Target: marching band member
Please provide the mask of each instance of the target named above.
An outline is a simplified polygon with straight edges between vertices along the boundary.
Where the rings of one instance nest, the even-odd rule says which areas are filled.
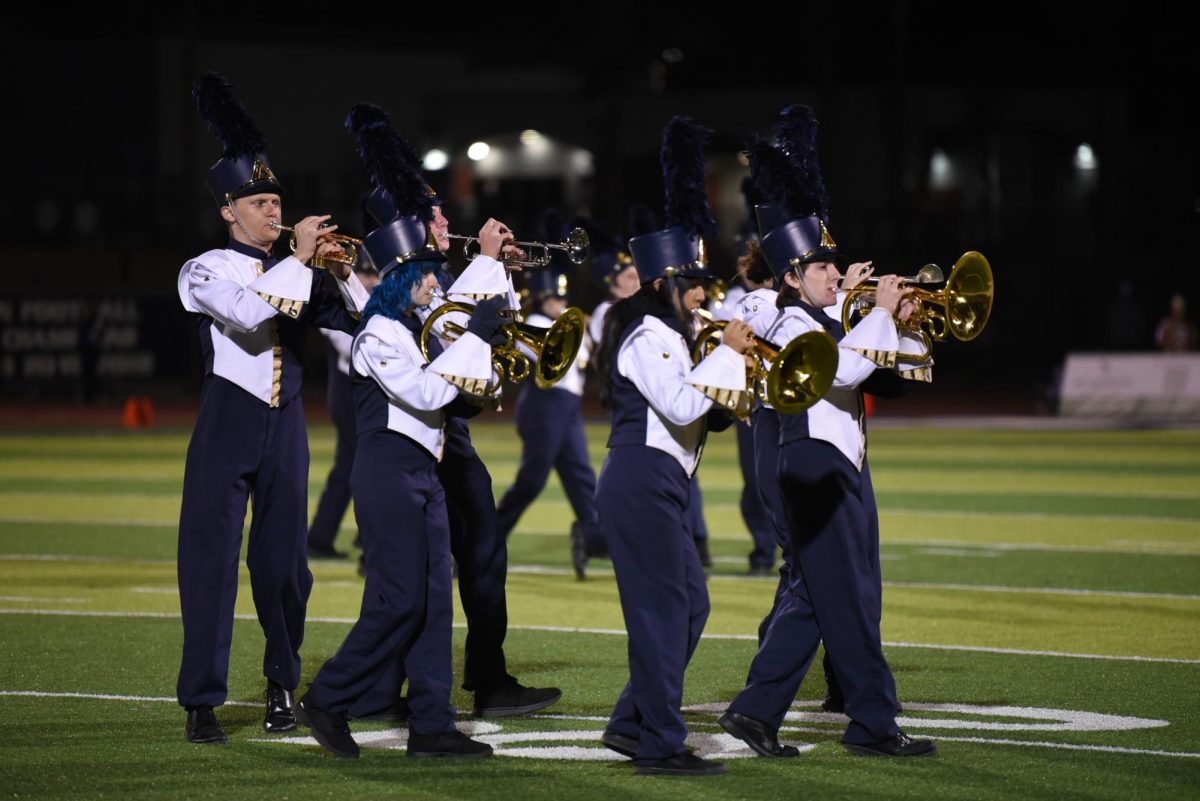
[[[265,729],[269,734],[295,729],[292,696],[300,677],[300,649],[311,582],[305,551],[309,452],[300,395],[303,346],[310,325],[350,331],[368,296],[359,281],[344,265],[331,265],[337,276],[305,266],[309,259],[342,250],[338,244],[321,240],[337,226],[321,229],[325,216],[308,216],[295,225],[295,256],[279,259],[272,252],[280,233],[282,187],[268,164],[263,138],[222,77],[210,72],[196,82],[193,92],[200,113],[223,144],[223,156],[210,170],[208,183],[229,231],[229,245],[189,260],[179,272],[178,289],[183,308],[195,315],[206,365],[200,410],[187,454],[179,527],[178,572],[184,639],[176,694],[187,711],[186,737],[192,743],[221,743],[226,737],[212,710],[225,702],[243,524],[248,499],[253,500],[247,562],[259,621],[267,640],[262,670],[267,680]]]
[[[720,345],[693,370],[690,353],[692,314],[704,300],[703,281],[712,278],[699,254],[701,232],[712,227],[704,194],[704,147],[709,132],[687,118],[676,117],[665,129],[662,152],[670,227],[629,241],[643,285],[639,292],[612,307],[607,316],[599,362],[603,398],[612,411],[613,428],[597,491],[601,520],[615,570],[628,637],[630,679],[616,703],[601,741],[610,749],[633,758],[636,772],[657,775],[710,775],[725,772],[725,765],[698,758],[684,746],[687,730],[681,712],[684,670],[700,638],[709,609],[705,577],[685,513],[713,402],[732,405],[745,389],[745,353],[752,343],[747,325],[731,322]]]
[[[415,341],[422,325],[414,310],[431,302],[439,262],[423,258],[429,235],[422,219],[430,207],[405,208],[406,213],[368,235],[365,244],[383,276],[364,312],[365,321],[353,345],[358,442],[352,478],[356,513],[366,553],[367,573],[360,616],[338,652],[320,670],[299,705],[299,717],[322,746],[341,757],[356,758],[360,750],[348,731],[347,712],[402,662],[409,681],[408,756],[471,758],[491,756],[492,748],[457,732],[450,697],[452,685],[450,536],[445,493],[436,468],[445,451],[447,410],[461,390],[476,395],[492,377],[490,340],[499,327],[501,300],[481,301],[462,336],[427,365]],[[483,251],[495,259],[504,237],[494,229],[480,234]]]
[[[526,687],[508,672],[503,645],[507,631],[507,605],[505,591],[507,571],[507,545],[499,527],[489,471],[473,447],[465,415],[450,414],[446,421],[446,447],[436,470],[446,493],[452,555],[457,566],[459,595],[468,622],[462,688],[474,693],[474,714],[487,717],[527,714],[549,706],[562,698],[559,688]],[[366,200],[367,212],[382,225],[397,215],[392,194],[388,189],[400,169],[420,177],[420,161],[410,145],[397,135],[385,111],[369,104],[357,104],[347,118],[347,128],[357,139],[359,151],[376,188]],[[480,231],[480,238],[499,236],[505,243],[497,254],[480,251],[449,289],[450,297],[472,301],[497,296],[504,298],[506,311],[517,308],[511,277],[498,257],[522,255],[511,243],[513,232],[499,220],[489,219]],[[381,678],[371,692],[359,699],[349,713],[356,719],[402,719],[408,713],[401,694],[405,678],[403,665],[397,663],[395,670]],[[422,255],[443,271],[450,242],[442,199],[420,178],[421,188],[431,206],[427,244]],[[449,298],[436,286],[431,302],[416,312],[422,320]],[[445,332],[440,324],[433,329],[439,336]]]
[[[878,520],[869,474],[865,469],[866,446],[862,391],[889,392],[904,381],[892,371],[898,353],[910,348],[895,322],[907,320],[916,308],[896,275],[880,278],[874,311],[848,334],[829,312],[838,306],[839,252],[820,215],[812,212],[777,226],[762,237],[761,253],[774,272],[779,290],[777,308],[763,337],[780,346],[807,332],[824,330],[838,342],[839,362],[831,391],[805,412],[779,416],[778,489],[787,521],[792,563],[791,580],[780,595],[750,669],[747,684],[718,722],[764,757],[795,757],[798,749],[778,744],[777,731],[822,640],[850,721],[842,742],[856,755],[923,756],[937,753],[932,741],[910,739],[896,724],[895,682],[881,649]],[[794,213],[801,204],[824,215],[825,199],[818,172],[816,190],[808,186],[808,201],[788,199],[787,210]]]
[[[522,454],[516,477],[497,505],[500,529],[507,538],[522,515],[542,491],[552,468],[556,471],[576,517],[571,527],[572,564],[578,579],[584,579],[588,555],[606,552],[594,500],[596,479],[588,454],[581,410],[585,368],[589,357],[589,348],[584,341],[574,364],[562,379],[544,390],[531,379],[524,382],[516,403],[515,416],[517,430],[522,442]],[[568,307],[566,274],[547,267],[530,273],[528,281],[534,311],[524,321],[529,325],[548,330]],[[549,230],[549,241],[559,241],[562,230]],[[532,360],[535,354],[522,346],[526,356]],[[562,228],[551,223],[550,228]]]

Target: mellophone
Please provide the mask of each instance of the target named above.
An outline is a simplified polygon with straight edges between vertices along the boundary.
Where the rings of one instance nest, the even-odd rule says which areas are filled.
[[[906,285],[914,285],[910,297],[918,303],[917,311],[905,322],[896,321],[898,329],[914,334],[923,342],[921,354],[897,354],[897,362],[917,364],[927,361],[932,353],[933,342],[946,340],[947,332],[960,341],[971,341],[983,331],[989,319],[994,297],[993,275],[987,259],[976,250],[961,255],[947,279],[937,265],[926,264],[917,275],[903,279]],[[837,347],[832,338],[823,331],[812,331],[798,337],[782,347],[755,336],[751,352],[755,366],[748,372],[746,392],[730,410],[744,420],[752,410],[756,398],[785,414],[801,413],[817,402],[831,387],[838,363]],[[842,322],[847,333],[873,309],[879,279],[871,278],[848,290],[842,306]],[[693,363],[698,364],[714,349],[727,323],[698,314],[701,327],[691,353]]]

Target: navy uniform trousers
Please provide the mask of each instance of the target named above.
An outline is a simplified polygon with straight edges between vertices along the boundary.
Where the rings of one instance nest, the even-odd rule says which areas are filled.
[[[602,470],[597,495],[603,529],[615,571],[628,637],[630,680],[618,698],[607,729],[639,740],[634,764],[644,764],[682,754],[687,731],[681,712],[685,669],[698,643],[710,610],[705,578],[686,512],[692,485],[679,463],[667,453],[648,446],[626,445],[612,447]]]
[[[787,518],[778,482],[779,437],[780,427],[778,411],[760,406],[754,410],[752,421],[755,478],[763,510],[782,553],[779,582],[771,609],[761,622],[757,632],[760,645],[781,600],[791,581],[792,561],[787,525]],[[829,696],[835,701],[843,697],[828,652],[822,663]],[[874,497],[870,487],[869,469],[864,458],[863,477],[873,505]],[[877,569],[876,592],[877,603],[881,602],[881,576]],[[872,514],[876,529],[875,537],[878,541],[877,515]]]
[[[356,417],[352,379],[337,368],[337,352],[330,345],[329,349],[328,390],[328,402],[336,433],[336,447],[333,464],[329,474],[308,534],[308,544],[332,548],[351,498],[350,478],[355,456],[356,428]]]
[[[822,640],[845,699],[845,711],[851,720],[842,740],[848,743],[875,743],[897,735],[895,683],[882,651],[880,631],[880,603],[879,534],[877,512],[868,470],[859,471],[832,444],[816,439],[799,439],[780,447],[778,467],[779,481],[788,521],[793,561],[791,579],[781,596],[750,669],[746,686],[729,708],[778,729]]]
[[[302,405],[299,397],[275,409],[224,378],[211,374],[205,378],[198,418],[187,452],[178,544],[178,576],[184,632],[183,654],[177,688],[179,703],[186,707],[217,706],[225,702],[243,526],[249,497],[252,511],[247,560],[257,614],[266,639],[263,674],[289,690],[298,686],[306,604],[313,583],[306,560],[305,527],[309,453]]]
[[[739,466],[743,481],[743,487],[740,497],[740,510],[743,520],[751,535],[754,546],[749,556],[749,565],[753,568],[772,568],[775,562],[775,549],[779,540],[771,522],[758,485],[755,455],[755,432],[751,426],[737,421],[734,426],[736,432]]]
[[[437,462],[424,448],[397,432],[378,428],[359,437],[352,476],[355,509],[366,556],[367,575],[359,617],[337,653],[319,671],[308,692],[314,706],[335,713],[349,712],[360,699],[373,693],[378,683],[402,669],[409,678],[410,731],[415,734],[437,734],[454,731],[454,709],[449,702],[453,678],[451,650],[452,598],[449,526],[446,509],[446,496],[437,475]]]
[[[514,681],[507,671],[503,644],[507,631],[507,611],[505,585],[507,572],[507,543],[499,529],[492,492],[492,480],[484,464],[473,448],[465,421],[448,417],[446,447],[436,471],[445,493],[450,533],[450,549],[459,570],[459,593],[468,626],[462,687],[469,691],[487,691]],[[394,707],[402,694],[407,674],[403,663],[397,662],[392,670],[379,677],[372,689],[358,700],[350,710],[351,716],[362,717]],[[366,558],[369,573],[372,556],[368,551]]]
[[[522,390],[517,402],[515,415],[517,428],[523,447],[520,465],[513,485],[507,490],[497,506],[499,525],[504,537],[509,536],[522,515],[542,491],[552,469],[557,471],[565,493],[581,526],[591,553],[603,551],[603,540],[594,498],[596,478],[588,456],[581,412],[581,398],[564,389],[543,389],[527,384]]]

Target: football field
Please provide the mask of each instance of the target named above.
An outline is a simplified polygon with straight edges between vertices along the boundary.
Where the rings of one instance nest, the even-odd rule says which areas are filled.
[[[711,436],[700,475],[715,567],[710,570],[711,618],[686,678],[685,699],[691,746],[730,765],[725,776],[686,779],[641,777],[597,741],[612,704],[627,678],[624,626],[610,564],[593,560],[587,582],[578,582],[570,569],[567,532],[573,516],[555,477],[509,539],[509,669],[527,685],[562,687],[563,699],[538,717],[472,720],[470,694],[455,690],[461,728],[494,745],[498,757],[470,764],[408,760],[403,749],[406,731],[381,724],[351,724],[364,753],[359,761],[337,760],[304,736],[268,736],[262,732],[262,640],[243,563],[230,675],[230,702],[217,712],[230,737],[226,746],[189,746],[174,690],[182,639],[175,565],[176,535],[187,430],[0,433],[0,790],[4,798],[231,799],[667,799],[1172,799],[1200,798],[1200,430],[1072,430],[892,426],[873,429],[869,456],[881,514],[885,650],[896,677],[904,730],[939,742],[935,759],[889,760],[853,757],[838,744],[845,718],[819,711],[825,688],[819,668],[808,676],[780,737],[803,750],[798,760],[762,760],[720,730],[715,721],[743,684],[759,621],[770,606],[776,580],[746,576],[750,542],[738,510],[741,481],[732,434]],[[362,586],[353,562],[313,561],[302,687],[338,646],[356,617]],[[520,446],[510,423],[476,424],[472,432],[500,496],[516,472]],[[333,428],[311,428],[310,509],[315,506],[333,455]],[[588,428],[591,457],[599,468],[607,427]],[[464,632],[456,609],[456,671],[460,672]],[[353,517],[348,514],[337,547],[351,549]]]

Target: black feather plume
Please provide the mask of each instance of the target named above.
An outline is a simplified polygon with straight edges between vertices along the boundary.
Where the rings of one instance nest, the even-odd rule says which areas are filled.
[[[786,204],[788,195],[803,178],[791,161],[781,149],[775,147],[757,135],[753,135],[747,145],[747,152],[750,165],[750,179],[756,191],[765,202],[782,203]]]
[[[398,151],[398,156],[419,171],[422,160],[414,147],[397,133],[388,113],[381,107],[368,103],[358,103],[351,109],[344,124],[348,132],[357,138],[360,131],[367,126],[373,124],[385,124],[391,132],[395,140],[394,145]]]
[[[384,123],[391,126],[392,122],[386,111],[382,108],[370,103],[361,102],[354,105],[348,114],[344,124],[347,132],[356,137],[359,131],[369,124],[376,123]]]
[[[432,220],[432,203],[427,193],[424,179],[416,165],[407,158],[399,145],[402,141],[391,126],[384,122],[375,122],[363,126],[357,133],[357,149],[373,185],[384,190],[390,195],[400,216],[416,215],[424,222]]]
[[[627,216],[627,237],[631,238],[647,234],[661,229],[658,221],[648,206],[642,203],[636,203],[629,208]]]
[[[689,117],[675,116],[667,125],[664,132],[660,158],[664,176],[666,203],[666,220],[668,226],[679,226],[696,235],[716,232],[715,222],[711,217],[705,187],[705,150],[712,132]]]
[[[264,138],[232,91],[233,87],[219,74],[209,71],[195,81],[192,92],[199,114],[205,121],[209,129],[222,143],[223,156],[228,159],[236,159],[242,156],[259,154],[267,150]]]
[[[802,104],[796,104],[783,110],[774,130],[780,148],[792,163],[798,178],[785,201],[791,213],[798,216],[814,214],[825,220],[828,210],[828,200],[825,189],[817,152],[817,133],[818,123],[812,108]]]

